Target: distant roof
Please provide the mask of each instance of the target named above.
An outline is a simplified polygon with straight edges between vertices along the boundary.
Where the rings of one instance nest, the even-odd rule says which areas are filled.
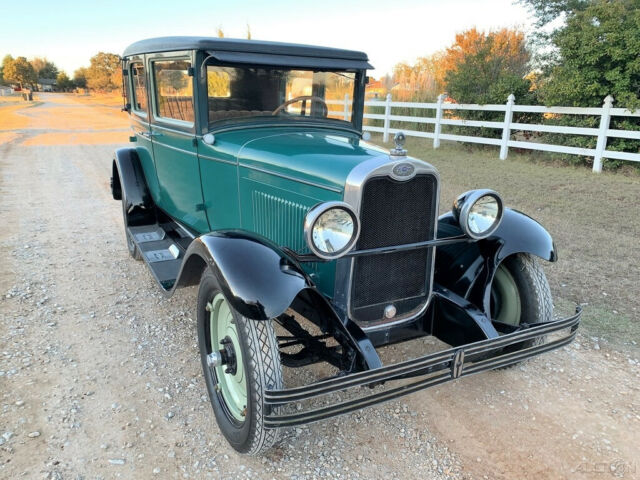
[[[368,63],[367,54],[363,52],[333,48],[295,44],[291,43],[275,42],[241,39],[209,37],[174,36],[172,37],[161,37],[142,40],[134,43],[125,49],[123,57],[139,54],[184,50],[202,50],[210,52],[229,52],[263,54],[273,56],[277,55],[290,57],[309,57],[327,59],[345,60],[353,62],[338,62],[340,63],[360,65],[360,68],[372,68]]]
[[[38,78],[36,83],[38,84],[45,85],[55,85],[56,83],[56,79],[42,78]]]

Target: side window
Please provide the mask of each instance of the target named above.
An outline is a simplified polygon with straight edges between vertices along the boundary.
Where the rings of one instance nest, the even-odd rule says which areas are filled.
[[[131,63],[131,75],[133,98],[132,106],[134,111],[147,113],[147,92],[145,72],[143,64],[139,62]]]
[[[155,107],[156,115],[160,117],[193,123],[194,119],[193,96],[193,83],[188,71],[191,65],[189,61],[183,60],[173,60],[169,61],[157,61],[153,62],[153,66],[155,93]]]

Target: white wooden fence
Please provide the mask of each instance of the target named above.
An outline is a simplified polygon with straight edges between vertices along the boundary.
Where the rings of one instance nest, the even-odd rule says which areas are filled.
[[[496,104],[481,105],[444,103],[445,95],[440,95],[435,103],[393,102],[390,93],[384,101],[366,101],[364,107],[384,107],[384,114],[365,113],[363,118],[382,120],[383,126],[364,126],[363,130],[382,133],[384,142],[389,141],[389,134],[403,131],[406,135],[433,139],[433,147],[438,148],[441,140],[447,140],[500,146],[500,159],[506,159],[509,147],[590,156],[594,158],[593,172],[601,172],[603,158],[640,162],[640,131],[609,129],[610,117],[640,117],[640,110],[634,112],[621,108],[612,108],[613,97],[607,95],[601,108],[567,107],[558,106],[554,107],[523,105],[516,105],[514,96],[510,95],[504,105]],[[563,115],[587,115],[600,117],[599,128],[574,127],[570,126],[518,123],[512,122],[513,112],[524,112]],[[597,138],[596,148],[583,148],[510,139],[513,131],[546,132],[573,135],[593,136]],[[503,122],[466,120],[445,117],[444,111],[466,110],[504,112]],[[442,125],[451,125],[467,127],[482,127],[502,130],[501,139],[442,133]],[[638,153],[610,151],[606,149],[607,139],[611,137],[638,140]],[[434,132],[416,131],[390,127],[391,121],[434,124]],[[435,111],[435,117],[425,117],[394,115],[392,108],[407,107]],[[348,120],[350,103],[347,96],[344,103],[344,117]],[[343,104],[341,100],[326,103]]]

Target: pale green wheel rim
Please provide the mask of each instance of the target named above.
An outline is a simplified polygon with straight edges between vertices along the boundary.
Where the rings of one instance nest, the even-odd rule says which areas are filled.
[[[493,319],[499,322],[515,326],[520,325],[521,317],[521,301],[517,285],[512,275],[504,265],[501,265],[496,272],[493,282],[492,288],[494,292],[499,300],[499,310]]]
[[[226,373],[227,365],[216,365],[215,369],[219,390],[231,416],[238,421],[244,421],[246,415],[247,397],[247,384],[240,342],[234,317],[228,304],[222,293],[218,293],[208,307],[210,311],[210,336],[212,352],[222,349],[221,341],[227,337],[231,339],[236,358],[236,374]]]

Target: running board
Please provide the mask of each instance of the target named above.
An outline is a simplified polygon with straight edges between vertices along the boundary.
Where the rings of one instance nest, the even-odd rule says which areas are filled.
[[[140,253],[144,261],[161,287],[166,291],[170,290],[174,285],[177,279],[187,247],[193,239],[181,226],[174,222],[127,227],[129,233]]]

